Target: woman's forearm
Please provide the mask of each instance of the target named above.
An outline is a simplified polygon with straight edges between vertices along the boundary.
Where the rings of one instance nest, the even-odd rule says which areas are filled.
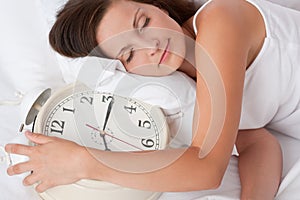
[[[213,161],[209,161],[210,157],[199,159],[198,155],[200,149],[191,147],[187,149],[169,149],[160,151],[150,152],[127,153],[127,152],[106,152],[93,149],[87,149],[89,154],[85,159],[86,166],[85,178],[90,179],[96,179],[110,182],[124,186],[137,189],[155,191],[186,191],[210,189],[218,187],[222,179],[225,169],[223,171],[216,167]]]

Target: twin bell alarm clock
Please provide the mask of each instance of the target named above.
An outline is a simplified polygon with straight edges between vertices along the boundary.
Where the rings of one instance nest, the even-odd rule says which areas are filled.
[[[34,103],[29,103],[25,125],[32,125],[32,131],[38,133],[70,140],[88,148],[94,148],[105,151],[143,151],[164,149],[168,143],[169,137],[169,131],[165,116],[160,108],[133,98],[115,95],[113,93],[101,92],[91,89],[83,84],[76,83],[68,85],[58,90],[51,95],[51,89],[33,91],[34,94],[29,98],[32,102],[32,96],[36,97]],[[54,187],[44,192],[39,194],[44,200],[79,200],[83,199],[94,200],[98,199],[113,200],[153,200],[158,198],[162,194],[159,192],[144,191],[122,187],[108,182],[92,180],[81,180],[72,184]]]

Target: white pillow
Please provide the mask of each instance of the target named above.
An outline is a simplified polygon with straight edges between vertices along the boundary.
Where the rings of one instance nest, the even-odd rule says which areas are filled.
[[[1,26],[0,37],[0,63],[1,77],[5,77],[7,82],[13,90],[19,91],[24,94],[36,87],[57,87],[63,83],[63,80],[54,53],[50,48],[47,41],[46,25],[39,12],[34,1],[11,0],[1,4],[0,11],[0,22]]]
[[[180,72],[175,72],[169,76],[159,77],[148,77],[127,73],[121,62],[117,60],[106,59],[93,57],[84,58],[73,60],[72,59],[68,60],[64,59],[65,62],[61,65],[64,78],[68,84],[77,81],[83,82],[91,88],[93,88],[102,92],[108,92],[123,96],[126,96],[138,99],[153,105],[156,105],[162,108],[165,115],[166,115],[172,137],[172,147],[182,147],[190,144],[192,137],[192,125],[196,92],[195,87],[195,82],[185,74]]]
[[[43,15],[47,23],[47,24],[49,31],[55,22],[57,13],[64,5],[68,0],[37,0],[37,4],[38,8],[42,11]]]

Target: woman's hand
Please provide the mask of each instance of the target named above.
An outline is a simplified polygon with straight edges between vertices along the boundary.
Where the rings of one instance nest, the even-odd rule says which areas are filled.
[[[38,145],[34,146],[29,146],[18,144],[8,144],[5,148],[8,153],[25,155],[29,157],[29,161],[17,164],[8,168],[7,172],[10,176],[27,172],[32,172],[24,179],[23,184],[27,186],[37,183],[36,190],[38,192],[42,192],[50,188],[55,186],[73,183],[83,178],[84,166],[85,161],[83,159],[89,156],[85,147],[80,146],[73,142],[59,138],[46,136],[41,134],[35,134],[30,132],[26,132],[26,137],[31,141]]]

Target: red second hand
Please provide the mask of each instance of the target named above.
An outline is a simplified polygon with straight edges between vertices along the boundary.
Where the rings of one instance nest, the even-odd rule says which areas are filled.
[[[129,143],[114,136],[109,134],[104,131],[103,132],[106,134],[104,135],[108,135],[108,136],[117,140],[126,144],[142,151],[144,150],[134,145]],[[98,129],[88,124],[86,124],[86,126],[94,130],[101,132],[102,131]]]

